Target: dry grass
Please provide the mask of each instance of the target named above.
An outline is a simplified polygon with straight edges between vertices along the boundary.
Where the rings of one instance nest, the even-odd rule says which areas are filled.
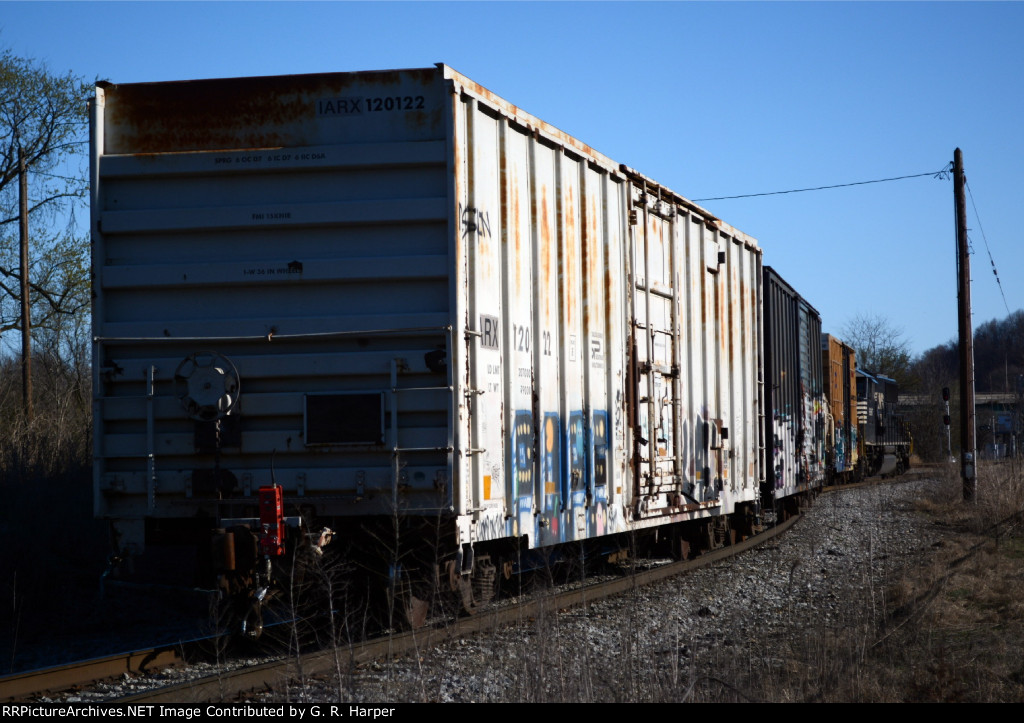
[[[1019,653],[1024,646],[1024,538],[1019,515],[1024,506],[1024,475],[1019,465],[1008,463],[983,465],[979,476],[977,501],[964,503],[958,468],[942,470],[940,484],[915,504],[941,533],[931,546],[934,554],[924,554],[889,581],[881,595],[888,614],[875,625],[866,621],[843,634],[802,650],[816,679],[810,689],[798,679],[778,680],[780,699],[837,701],[968,702],[1010,702],[1024,699],[1024,661]],[[842,670],[840,675],[830,675],[837,662]]]
[[[1024,471],[1017,462],[985,463],[979,473],[977,500],[972,503],[963,503],[958,469],[949,469],[933,498],[922,503],[935,523],[945,529],[942,547],[931,568],[908,570],[902,597],[913,601],[907,622],[883,647],[882,661],[890,661],[887,672],[904,688],[903,701],[934,701],[1007,702],[1024,699],[1024,660],[1019,653],[1024,646],[1024,534],[1021,524],[1021,512],[1024,508]]]
[[[977,503],[962,503],[958,470],[942,471],[939,483],[904,511],[909,516],[926,516],[921,532],[904,535],[898,542],[876,541],[859,584],[863,597],[840,600],[838,619],[812,613],[803,624],[772,632],[760,628],[767,616],[801,616],[796,597],[785,608],[764,612],[755,620],[716,616],[714,634],[699,636],[669,613],[655,623],[634,614],[638,601],[624,598],[597,609],[539,616],[512,630],[497,631],[443,650],[426,651],[403,673],[390,672],[383,688],[367,670],[348,679],[348,691],[395,700],[443,701],[602,702],[1010,702],[1024,699],[1024,542],[1018,516],[1024,502],[1024,472],[1014,465],[984,465],[980,474]],[[792,561],[763,559],[780,574],[799,579],[802,572]],[[581,645],[580,620],[587,617],[588,644]],[[879,491],[878,505],[894,504],[895,497]],[[734,594],[723,588],[710,596]],[[842,507],[832,513],[839,525]]]
[[[941,470],[940,483],[914,506],[927,515],[937,535],[929,550],[909,557],[907,565],[887,577],[877,603],[885,615],[873,620],[863,613],[846,628],[831,634],[811,634],[803,644],[793,642],[790,666],[760,690],[760,697],[768,700],[940,702],[1010,702],[1024,699],[1024,661],[1019,653],[1024,647],[1024,535],[1020,523],[1024,500],[1024,472],[1017,463],[985,464],[979,472],[977,501],[964,503],[958,468]]]

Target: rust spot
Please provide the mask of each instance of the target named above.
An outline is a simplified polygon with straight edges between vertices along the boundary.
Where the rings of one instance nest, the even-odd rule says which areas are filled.
[[[437,79],[434,69],[262,77],[112,85],[105,88],[105,153],[128,154],[268,148],[316,144],[316,100],[348,92],[362,86],[393,85],[406,82],[428,85]],[[438,111],[433,117],[421,116],[417,122],[440,121],[441,115]]]
[[[541,132],[554,139],[559,143],[591,158],[608,160],[608,165],[612,165],[606,157],[579,140],[542,120],[524,111],[517,106],[496,95],[483,86],[453,70],[452,76],[469,93],[483,99],[489,104],[498,108],[513,118],[520,125]]]

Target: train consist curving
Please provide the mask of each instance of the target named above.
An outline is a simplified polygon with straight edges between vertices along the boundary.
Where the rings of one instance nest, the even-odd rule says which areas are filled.
[[[294,571],[294,562],[339,550],[379,573],[410,623],[423,620],[432,591],[445,587],[470,611],[489,597],[497,580],[565,551],[607,555],[638,539],[656,539],[680,557],[754,531],[766,507],[787,513],[827,479],[902,470],[910,459],[907,429],[891,419],[896,395],[892,380],[856,372],[852,350],[822,333],[819,314],[769,266],[755,240],[669,189],[514,106],[445,65],[430,69],[99,86],[92,107],[92,210],[94,309],[95,514],[114,523],[122,571],[172,555],[192,561],[199,583],[222,589],[249,632],[258,632],[261,607]]]

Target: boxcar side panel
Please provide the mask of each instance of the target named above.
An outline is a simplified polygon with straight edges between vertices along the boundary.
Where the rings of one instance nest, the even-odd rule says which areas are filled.
[[[812,307],[770,267],[764,267],[764,307],[766,395],[769,401],[765,435],[769,448],[765,492],[768,498],[780,499],[823,484],[825,471],[825,409],[820,348],[821,322],[817,311]]]
[[[825,395],[831,419],[830,442],[826,447],[831,450],[829,475],[850,475],[856,468],[858,459],[857,442],[857,408],[855,375],[856,367],[854,350],[836,337],[828,334],[822,334],[822,357],[824,369]]]

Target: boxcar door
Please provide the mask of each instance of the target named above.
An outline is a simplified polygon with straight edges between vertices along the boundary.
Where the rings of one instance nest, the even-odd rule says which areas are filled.
[[[636,224],[631,225],[632,263],[632,283],[631,378],[633,429],[634,502],[641,515],[658,514],[676,501],[679,480],[678,461],[678,386],[677,345],[679,336],[677,287],[674,271],[675,267],[672,218],[674,207],[635,187],[633,193]]]

